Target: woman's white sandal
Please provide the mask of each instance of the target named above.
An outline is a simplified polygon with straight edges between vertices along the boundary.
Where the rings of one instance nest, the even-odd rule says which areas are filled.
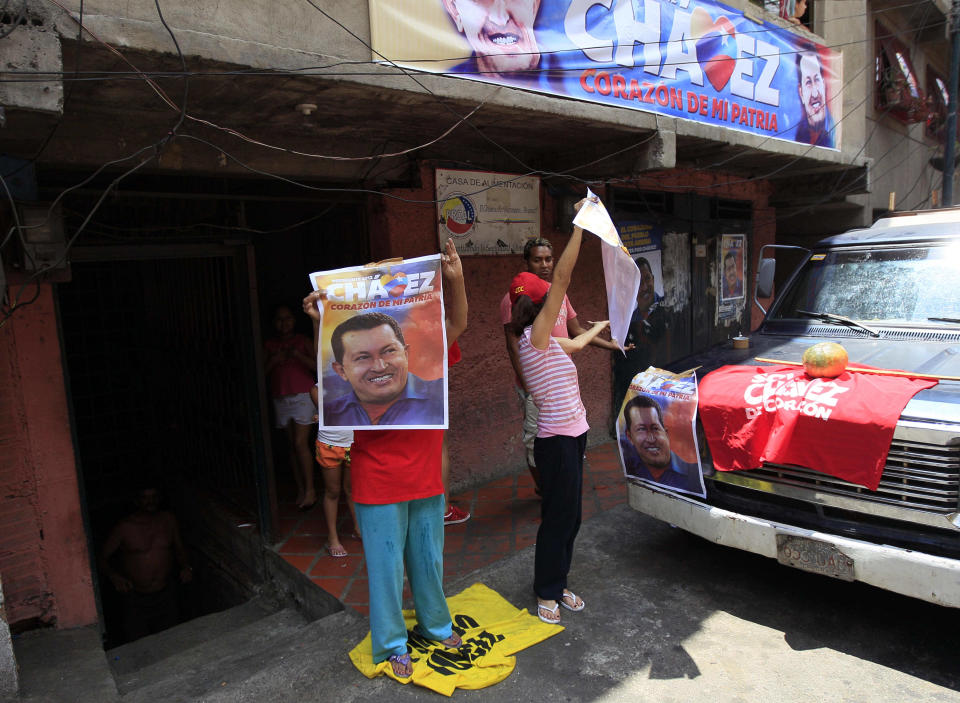
[[[575,593],[574,593],[568,589],[565,589],[560,600],[557,602],[565,608],[573,612],[578,612],[583,610],[585,606],[585,603],[581,598],[579,606],[573,605],[575,606],[568,605],[564,599],[569,598],[576,605],[578,598]]]
[[[538,602],[537,608],[538,612],[538,616],[541,621],[548,624],[560,624],[559,611],[560,604],[559,601],[552,607],[547,606]],[[548,618],[541,614],[541,610],[552,615],[557,616],[553,619]]]

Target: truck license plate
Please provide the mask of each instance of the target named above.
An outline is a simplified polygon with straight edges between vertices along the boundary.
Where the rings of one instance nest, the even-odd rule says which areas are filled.
[[[777,559],[779,563],[807,571],[847,581],[854,581],[854,560],[829,543],[809,538],[783,534],[777,534]]]

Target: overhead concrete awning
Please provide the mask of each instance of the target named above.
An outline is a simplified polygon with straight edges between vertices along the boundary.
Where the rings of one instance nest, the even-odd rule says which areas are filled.
[[[737,179],[768,180],[775,186],[775,200],[828,197],[842,181],[845,194],[868,189],[867,160],[830,150],[636,110],[595,104],[439,75],[421,74],[369,63],[318,62],[318,56],[261,55],[257,61],[282,68],[260,68],[191,56],[185,59],[190,80],[185,83],[178,55],[125,47],[120,55],[101,43],[61,38],[62,62],[35,77],[63,90],[63,114],[40,108],[50,100],[9,100],[6,129],[0,131],[0,151],[28,160],[43,149],[42,163],[89,168],[160,142],[179,121],[186,88],[186,114],[175,139],[165,144],[157,161],[146,168],[225,175],[267,173],[341,183],[362,183],[371,188],[402,184],[417,172],[412,166],[419,159],[434,159],[456,166],[588,180],[621,179],[637,174],[681,168]],[[8,83],[8,90],[35,91],[37,83]]]

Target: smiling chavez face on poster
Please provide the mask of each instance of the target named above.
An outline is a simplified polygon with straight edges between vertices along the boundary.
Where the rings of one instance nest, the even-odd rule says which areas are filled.
[[[840,148],[841,55],[763,19],[754,19],[722,3],[703,0],[415,0],[371,0],[371,24],[376,60],[384,56],[400,65],[584,100],[652,112],[775,138],[829,148]]]

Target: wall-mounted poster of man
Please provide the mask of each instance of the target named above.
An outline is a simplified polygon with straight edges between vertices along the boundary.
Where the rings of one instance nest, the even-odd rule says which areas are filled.
[[[721,243],[719,251],[720,291],[720,302],[727,302],[744,299],[744,265],[745,235],[739,234],[726,234],[721,236]]]
[[[698,495],[706,496],[695,432],[697,405],[697,381],[694,371],[681,376],[653,367],[635,376],[628,389],[617,420],[617,430],[621,459],[625,474],[629,478]]]
[[[363,429],[434,429],[447,427],[446,345],[439,254],[401,261],[312,273],[310,279],[314,289],[324,291],[318,355],[318,374],[322,390],[318,413],[320,424],[325,427]]]

